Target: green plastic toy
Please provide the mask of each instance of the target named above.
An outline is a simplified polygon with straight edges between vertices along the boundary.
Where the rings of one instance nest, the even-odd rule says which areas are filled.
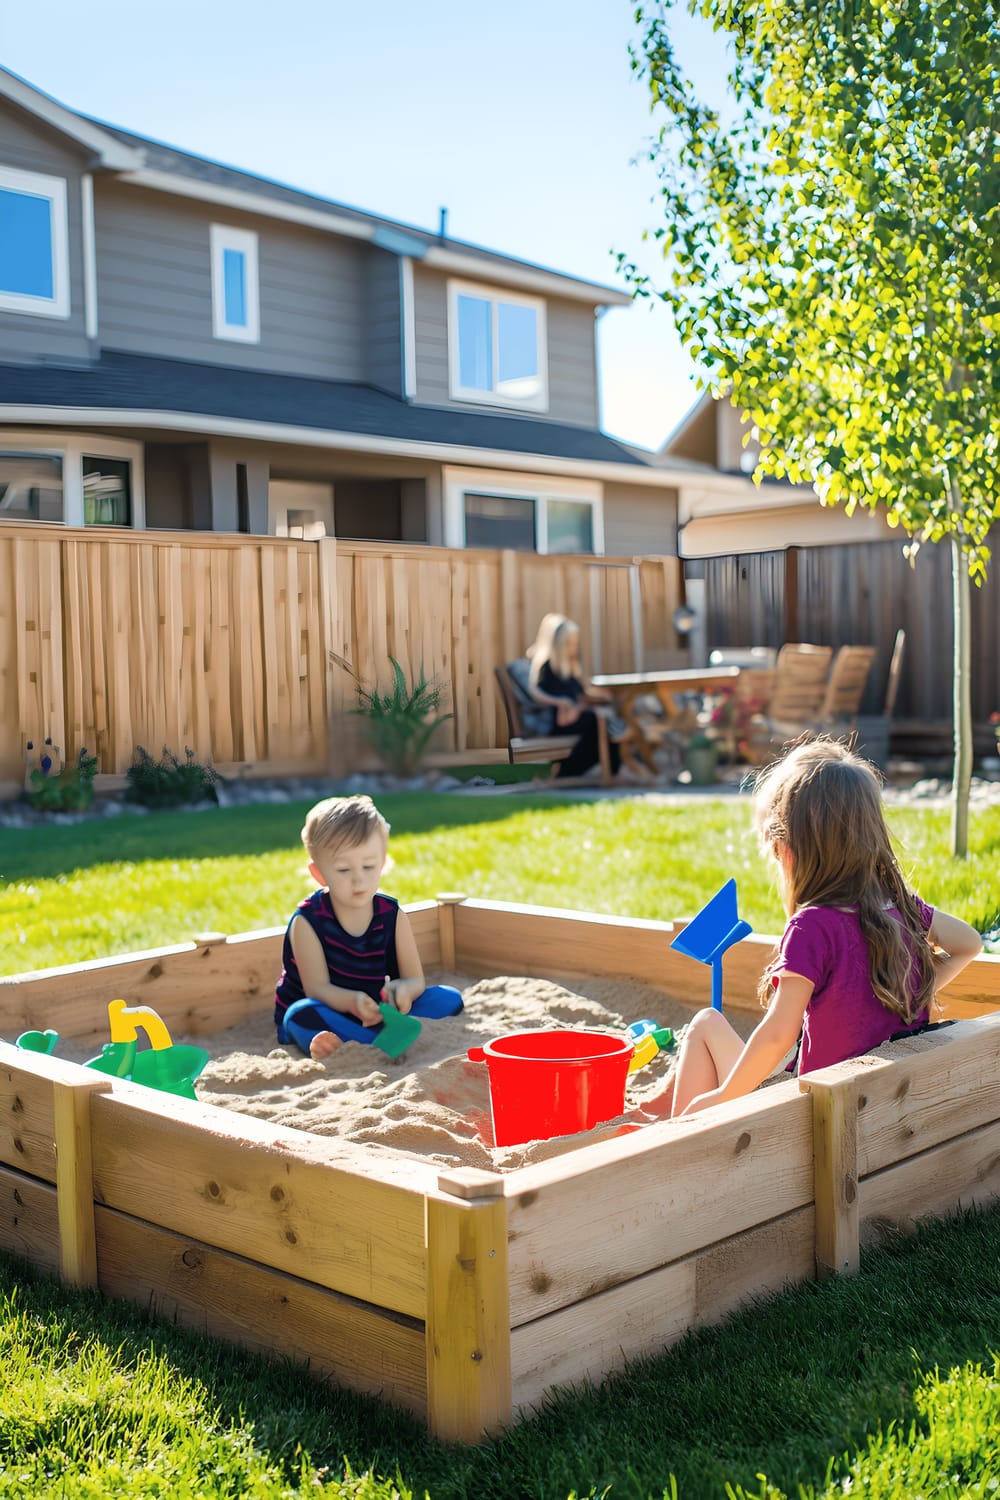
[[[111,1041],[103,1045],[100,1054],[84,1063],[85,1067],[195,1101],[194,1082],[209,1059],[208,1052],[199,1047],[173,1044],[166,1026],[157,1013],[147,1006],[128,1007],[123,999],[110,1001],[108,1006]],[[17,1038],[16,1045],[26,1050],[52,1055],[59,1040],[59,1034],[53,1030],[24,1032]],[[149,1050],[139,1051],[137,1045],[139,1025],[144,1029],[151,1044]]]
[[[388,1002],[380,1002],[379,1006],[384,1024],[370,1045],[378,1048],[391,1058],[397,1058],[414,1042],[422,1030],[422,1022],[412,1015],[404,1015]]]

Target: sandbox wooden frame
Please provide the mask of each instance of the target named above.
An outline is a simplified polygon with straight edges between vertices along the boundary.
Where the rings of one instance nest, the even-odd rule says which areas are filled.
[[[1000,958],[983,957],[950,986],[947,1007],[958,1023],[864,1059],[780,1084],[691,1120],[653,1126],[504,1174],[435,1166],[184,1101],[0,1042],[0,1244],[71,1281],[150,1304],[169,1317],[248,1347],[302,1358],[316,1372],[362,1392],[376,1392],[419,1415],[440,1438],[468,1443],[498,1431],[552,1389],[600,1375],[673,1342],[689,1327],[717,1320],[743,1300],[805,1278],[855,1269],[865,1232],[993,1198],[1000,1190],[1000,1013]],[[51,1026],[63,1036],[97,1044],[107,1039],[106,1002],[118,996],[156,1008],[174,1035],[207,1033],[233,1025],[270,1003],[281,931],[209,937],[185,945],[0,981],[0,1035]],[[694,1004],[709,999],[710,971],[669,949],[681,925],[443,897],[408,908],[427,971],[632,977]],[[730,950],[725,962],[726,1007],[753,1009],[757,976],[773,940],[752,937]]]

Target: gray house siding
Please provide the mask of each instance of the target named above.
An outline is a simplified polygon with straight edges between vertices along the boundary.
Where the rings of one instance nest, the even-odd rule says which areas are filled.
[[[70,317],[62,318],[0,311],[0,350],[5,361],[78,361],[88,359],[93,352],[86,339],[84,305],[81,180],[85,170],[85,153],[11,105],[0,101],[0,164],[24,171],[35,172],[65,179],[67,187],[70,287]]]
[[[400,279],[400,261],[396,255],[382,249],[371,248],[367,256],[366,337],[367,381],[397,397],[402,395],[403,367]]]
[[[677,550],[677,495],[673,490],[616,483],[604,483],[604,518],[605,552],[611,556],[648,555],[675,555]]]
[[[591,427],[599,425],[594,309],[588,304],[550,297],[546,299],[549,401],[547,411],[529,413],[539,418]],[[454,402],[449,394],[448,307],[448,276],[415,263],[414,270],[414,326],[416,350],[417,401],[425,404],[453,406],[481,411],[488,408],[479,403]],[[484,290],[493,284],[483,281]]]
[[[323,233],[189,202],[182,198],[102,181],[95,192],[100,343],[107,348],[338,380],[365,380],[367,375],[363,353],[367,247]],[[258,233],[260,313],[260,341],[256,344],[213,338],[210,245],[211,223]]]

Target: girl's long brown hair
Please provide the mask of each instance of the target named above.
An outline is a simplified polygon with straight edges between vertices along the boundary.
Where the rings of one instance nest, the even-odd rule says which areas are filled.
[[[862,934],[867,944],[872,988],[881,1003],[910,1024],[934,997],[934,964],[916,899],[905,883],[883,816],[880,782],[872,766],[840,741],[818,738],[797,745],[758,776],[755,786],[755,825],[763,848],[770,850],[778,841],[787,846],[792,858],[784,865],[783,892],[788,915],[808,906],[857,908]],[[759,991],[762,1005],[771,1003],[773,962],[763,974]],[[886,908],[888,904],[897,909],[898,922]]]

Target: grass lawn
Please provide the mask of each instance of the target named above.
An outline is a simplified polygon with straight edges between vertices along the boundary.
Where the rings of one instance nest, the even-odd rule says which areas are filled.
[[[57,1286],[0,1257],[0,1330],[5,1391],[0,1406],[0,1497],[277,1497],[321,1495],[347,1500],[554,1500],[596,1495],[615,1500],[835,1497],[855,1492],[886,1499],[993,1497],[1000,1481],[1000,1374],[995,1363],[1000,1302],[996,1273],[1000,1212],[929,1225],[915,1239],[866,1255],[858,1278],[804,1285],[688,1337],[670,1351],[592,1389],[566,1395],[495,1442],[464,1450],[429,1441],[417,1423],[379,1403],[313,1383],[292,1365],[269,1363],[146,1317],[143,1311]]]
[[[856,1490],[884,1500],[1000,1494],[1000,1281],[1000,1211],[927,1226],[917,1237],[865,1254],[860,1277],[799,1287],[704,1331],[597,1388],[564,1395],[496,1442],[461,1451],[431,1442],[415,1422],[377,1403],[315,1384],[291,1364],[274,1365],[147,1318],[142,1311],[63,1288],[0,1256],[0,1496],[278,1497],[321,1494],[344,1500],[545,1500],[605,1496],[610,1500],[834,1497]],[[778,931],[783,920],[771,872],[757,854],[743,800],[658,805],[642,801],[566,802],[546,794],[500,798],[385,796],[396,866],[385,886],[407,900],[454,888],[478,896],[663,918],[692,913],[731,874],[739,881],[741,911],[758,931]],[[202,929],[237,931],[282,924],[307,887],[298,832],[307,803],[126,818],[0,834],[0,972],[10,973],[181,940]],[[998,915],[1000,808],[973,815],[969,861],[954,865],[947,855],[947,813],[926,808],[890,812],[905,866],[924,897],[986,929]]]
[[[395,868],[386,876],[386,888],[404,900],[424,899],[442,890],[461,890],[472,896],[662,919],[691,914],[731,875],[738,880],[741,912],[758,932],[779,932],[784,921],[771,868],[761,859],[750,829],[749,802],[739,799],[667,804],[641,800],[568,801],[549,794],[489,798],[398,794],[379,798],[391,825]],[[184,941],[200,931],[238,932],[283,924],[309,887],[298,831],[308,804],[304,801],[205,811],[162,813],[27,830],[3,830],[0,854],[0,975]],[[1000,911],[1000,807],[973,814],[968,861],[953,863],[947,853],[948,825],[944,809],[892,809],[889,814],[904,864],[924,898],[987,931]]]

